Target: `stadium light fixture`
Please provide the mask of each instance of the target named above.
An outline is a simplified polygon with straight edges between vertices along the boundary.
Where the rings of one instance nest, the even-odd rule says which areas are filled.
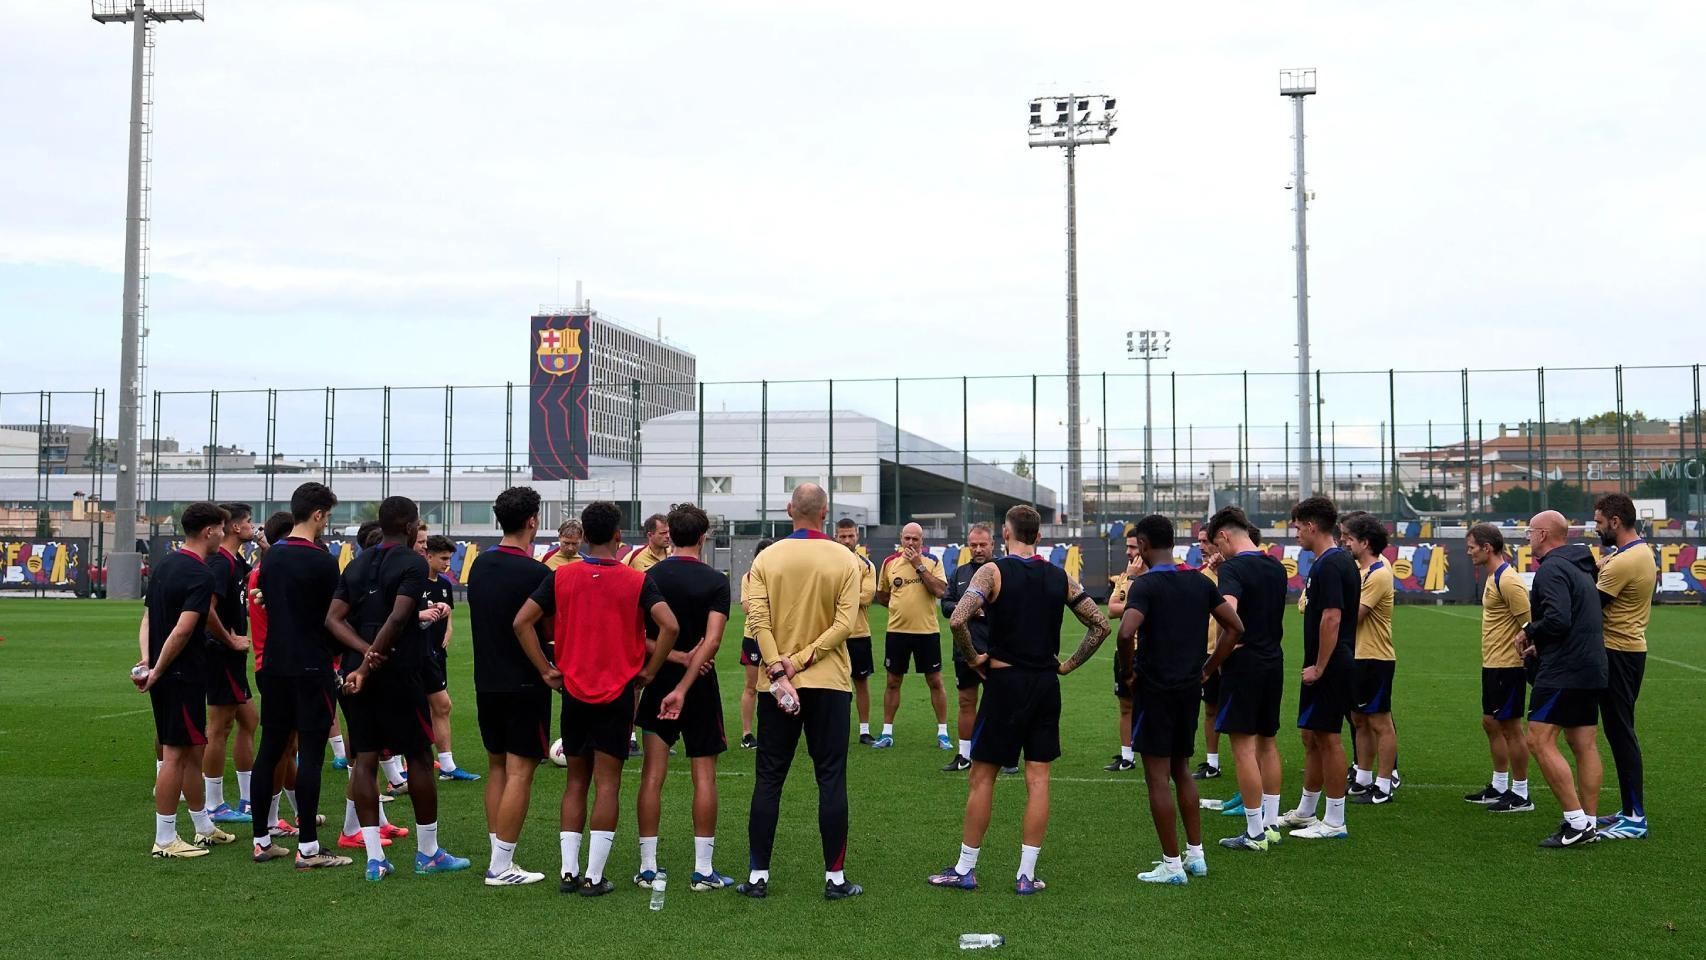
[[[1145,417],[1143,452],[1144,461],[1143,490],[1144,513],[1154,513],[1153,437],[1153,422],[1151,376],[1152,361],[1165,359],[1170,352],[1171,338],[1170,330],[1145,330],[1127,332],[1127,359],[1141,359],[1144,363]]]
[[[1310,198],[1305,185],[1304,141],[1304,98],[1316,93],[1316,70],[1312,68],[1294,68],[1280,71],[1280,95],[1293,100],[1295,156],[1293,182],[1287,186],[1294,194],[1295,232],[1295,289],[1297,332],[1298,392],[1299,498],[1307,498],[1313,494],[1313,467],[1307,455],[1311,449],[1310,348],[1308,317],[1307,252],[1306,212]]]
[[[1067,187],[1067,400],[1068,451],[1067,480],[1063,491],[1065,514],[1070,521],[1082,522],[1082,441],[1080,408],[1076,251],[1076,196],[1075,173],[1076,150],[1080,145],[1108,144],[1117,129],[1117,99],[1104,95],[1069,94],[1035,98],[1030,101],[1028,115],[1028,147],[1060,147],[1066,151]]]

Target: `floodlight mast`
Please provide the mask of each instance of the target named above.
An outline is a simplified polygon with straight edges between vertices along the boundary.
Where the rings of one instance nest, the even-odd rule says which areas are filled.
[[[153,22],[204,20],[202,0],[133,0],[128,4],[117,0],[91,0],[91,17],[100,24],[129,22],[132,26],[130,117],[121,344],[120,403],[114,542],[120,549],[107,555],[106,594],[112,598],[133,599],[141,597],[141,553],[134,548],[138,523],[139,433],[141,401],[140,360],[143,332],[143,255],[147,218],[144,200],[144,164],[148,162],[147,142],[152,101],[151,39],[149,33]]]
[[[1082,447],[1080,407],[1076,243],[1076,191],[1075,176],[1076,148],[1081,145],[1107,144],[1116,131],[1116,100],[1106,95],[1073,95],[1035,98],[1030,103],[1028,135],[1030,147],[1062,147],[1066,154],[1067,288],[1066,346],[1067,350],[1067,477],[1063,494],[1067,520],[1082,524]]]
[[[1316,69],[1299,68],[1280,71],[1280,94],[1293,100],[1294,114],[1295,168],[1291,187],[1294,193],[1295,230],[1296,314],[1297,319],[1299,494],[1301,499],[1313,496],[1313,468],[1308,454],[1311,450],[1310,347],[1308,318],[1307,247],[1306,214],[1310,197],[1306,190],[1304,155],[1304,97],[1316,94]]]

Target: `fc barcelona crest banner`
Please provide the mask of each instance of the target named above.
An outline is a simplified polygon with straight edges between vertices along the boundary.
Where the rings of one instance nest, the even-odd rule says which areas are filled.
[[[587,355],[590,317],[586,314],[532,316],[530,324],[530,421],[529,460],[534,481],[587,479],[588,437],[588,389],[591,363]]]

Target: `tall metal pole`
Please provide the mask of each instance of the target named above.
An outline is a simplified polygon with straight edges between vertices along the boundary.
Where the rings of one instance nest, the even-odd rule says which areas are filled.
[[[1294,109],[1295,168],[1294,172],[1295,250],[1299,424],[1298,433],[1298,449],[1305,454],[1299,460],[1306,461],[1311,445],[1310,357],[1309,349],[1306,218],[1307,202],[1304,155],[1304,94],[1291,95]],[[1312,479],[1306,467],[1300,473],[1299,498],[1309,498],[1312,494]]]
[[[1154,513],[1153,496],[1153,481],[1152,403],[1151,370],[1152,359],[1150,351],[1144,354],[1144,376],[1146,409],[1144,432],[1144,477],[1143,482],[1144,510],[1146,515]]]
[[[115,544],[119,549],[108,556],[108,597],[133,600],[141,596],[140,570],[142,558],[135,548],[138,512],[137,495],[139,452],[139,398],[140,292],[142,213],[142,166],[144,57],[148,26],[147,13],[142,0],[134,0],[131,13],[133,33],[132,44],[131,87],[121,343],[120,404],[117,499],[115,510]]]
[[[1067,334],[1068,470],[1066,496],[1066,514],[1082,528],[1082,461],[1081,438],[1076,259],[1075,143],[1072,137],[1072,128],[1068,126],[1068,139],[1065,146],[1067,165]]]

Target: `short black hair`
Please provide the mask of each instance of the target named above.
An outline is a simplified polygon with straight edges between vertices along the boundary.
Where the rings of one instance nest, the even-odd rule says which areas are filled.
[[[666,519],[672,544],[676,547],[691,547],[697,544],[706,534],[710,527],[709,519],[705,512],[695,504],[683,503],[673,506]]]
[[[270,515],[266,520],[263,526],[263,537],[268,545],[275,544],[288,536],[295,523],[294,516],[288,511],[277,511]]]
[[[329,514],[339,501],[331,489],[323,483],[310,481],[301,485],[293,492],[290,502],[290,509],[295,522],[306,522],[314,512],[322,510]]]
[[[1006,522],[1015,539],[1026,545],[1035,545],[1039,539],[1041,518],[1037,510],[1026,504],[1021,504],[1008,509],[1005,518]]]
[[[1388,544],[1388,536],[1384,523],[1369,513],[1357,512],[1350,515],[1343,521],[1345,532],[1348,536],[1365,542],[1376,556],[1383,554]]]
[[[1467,536],[1473,539],[1483,546],[1492,548],[1496,554],[1504,554],[1506,550],[1503,534],[1499,527],[1490,523],[1483,522],[1473,525],[1468,531]]]
[[[517,486],[506,489],[494,500],[493,511],[501,530],[507,535],[522,531],[526,526],[527,520],[538,515],[541,500],[540,496],[533,488],[525,486]]]
[[[1171,520],[1159,514],[1151,514],[1140,519],[1135,525],[1133,535],[1148,544],[1149,549],[1171,549],[1174,545],[1174,529]]]
[[[250,504],[238,502],[219,503],[220,508],[226,512],[228,522],[240,522],[253,516],[253,509]]]
[[[180,517],[180,523],[186,535],[194,537],[212,525],[224,523],[227,518],[226,512],[220,507],[210,502],[202,501],[187,505]]]
[[[1205,526],[1206,533],[1211,543],[1221,531],[1229,527],[1237,528],[1253,539],[1259,536],[1259,531],[1250,521],[1241,507],[1229,505],[1215,512],[1210,518]]]
[[[378,511],[378,519],[383,533],[388,536],[397,536],[407,534],[412,527],[418,524],[420,518],[418,505],[411,498],[400,496],[390,496],[381,501]]]
[[[1319,531],[1331,534],[1338,520],[1338,512],[1332,500],[1323,496],[1311,496],[1300,501],[1293,507],[1290,516],[1294,524],[1309,522]]]
[[[379,521],[375,519],[363,522],[358,528],[355,539],[358,546],[364,550],[377,544],[382,537],[382,533]]]
[[[613,542],[620,530],[623,518],[620,508],[614,503],[607,501],[596,501],[589,504],[582,512],[581,520],[586,542],[591,546],[604,546]]]
[[[1615,519],[1620,521],[1625,529],[1634,530],[1637,523],[1637,515],[1632,499],[1623,493],[1611,493],[1600,496],[1595,502],[1594,510],[1604,515],[1608,520]]]
[[[668,525],[668,518],[663,514],[653,514],[644,521],[643,529],[646,535],[650,535]]]
[[[434,535],[428,537],[425,548],[427,554],[449,553],[454,554],[456,547],[455,542],[445,535]]]
[[[858,525],[856,521],[849,517],[845,517],[838,519],[835,526],[838,530],[845,529],[856,529]]]
[[[762,538],[755,543],[754,552],[754,558],[775,542],[772,538]]]

